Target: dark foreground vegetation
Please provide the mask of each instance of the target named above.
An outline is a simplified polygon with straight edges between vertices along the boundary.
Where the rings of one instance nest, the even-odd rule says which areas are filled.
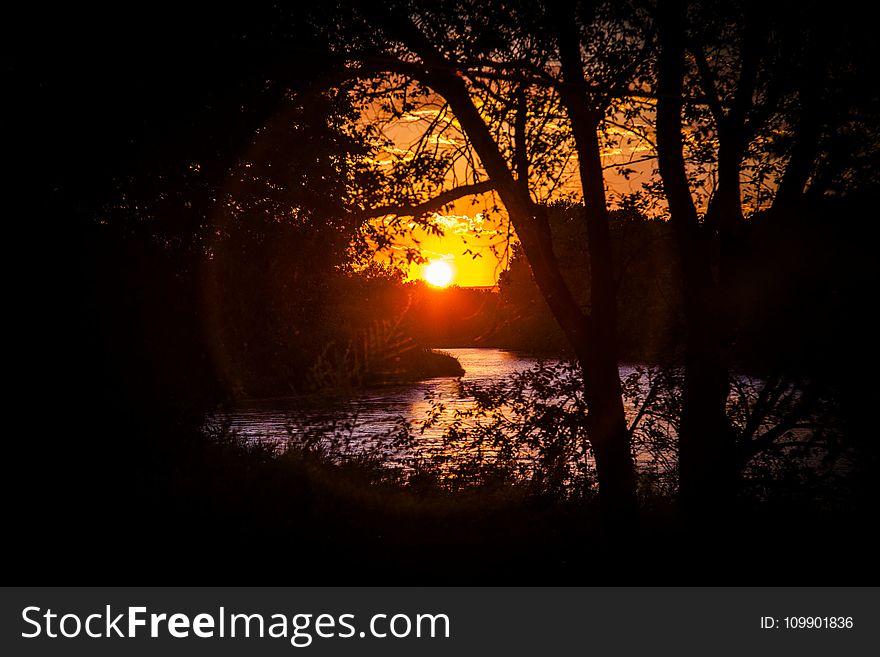
[[[452,493],[418,479],[405,484],[376,464],[355,461],[340,466],[309,450],[294,448],[282,456],[230,441],[208,442],[197,430],[161,423],[153,433],[146,428],[125,431],[126,446],[107,446],[115,456],[112,461],[89,446],[48,454],[24,470],[37,482],[50,475],[53,490],[64,491],[64,496],[27,494],[9,517],[19,532],[11,545],[20,569],[11,578],[55,582],[142,580],[154,583],[373,584],[547,584],[703,584],[714,582],[745,584],[858,583],[874,577],[875,537],[862,509],[818,506],[805,497],[796,480],[774,482],[778,490],[788,488],[788,498],[772,504],[754,497],[708,525],[690,529],[668,499],[647,500],[638,528],[622,542],[603,533],[597,500],[536,495],[527,487],[488,483]],[[596,560],[617,571],[595,573]]]
[[[746,147],[810,161],[794,195],[745,215],[720,191],[699,221],[676,169],[676,129],[682,118],[706,126],[722,107],[660,105],[666,129],[654,191],[668,202],[670,222],[650,218],[650,195],[627,197],[613,213],[605,208],[601,169],[580,171],[591,202],[534,203],[514,145],[504,144],[491,175],[521,239],[497,290],[426,289],[371,261],[375,251],[396,245],[365,222],[365,208],[420,204],[416,188],[395,169],[383,180],[367,163],[376,135],[357,123],[356,90],[328,85],[343,70],[338,43],[376,54],[377,66],[394,59],[387,46],[413,36],[379,9],[356,15],[377,29],[337,21],[333,6],[306,25],[276,8],[239,15],[152,7],[103,25],[81,13],[44,18],[37,51],[22,44],[8,62],[22,90],[21,168],[42,185],[15,222],[10,248],[30,256],[14,273],[17,335],[8,345],[17,397],[7,435],[5,528],[14,578],[34,582],[266,583],[859,584],[877,579],[876,341],[871,303],[876,294],[877,86],[868,83],[869,43],[835,48],[824,77],[803,74],[816,52],[782,52],[794,89],[760,88],[767,104],[728,114],[721,155],[704,143],[686,156],[699,171],[721,167],[728,185],[744,170],[760,179],[766,169],[744,166]],[[427,348],[489,345],[571,356],[575,364],[527,399],[515,388],[482,391],[480,424],[465,440],[498,440],[498,404],[519,402],[522,414],[511,435],[528,436],[543,460],[525,475],[507,461],[475,461],[452,477],[428,461],[404,473],[369,458],[332,452],[319,440],[294,439],[285,452],[245,442],[224,426],[205,430],[205,415],[239,398],[345,392],[353,387],[459,373],[456,362]],[[666,101],[683,98],[683,39],[676,26],[702,24],[633,3],[663,55],[641,58],[658,68]],[[631,448],[638,439],[671,454],[690,494],[632,467]],[[847,454],[847,467],[818,482],[790,457],[792,431],[804,431],[818,458]],[[651,363],[664,383],[650,399],[616,376],[618,359]],[[420,156],[407,174],[442,187],[446,170]],[[624,423],[623,401],[653,402],[638,428]],[[498,111],[537,106],[544,93],[501,89],[515,99]],[[459,77],[436,73],[427,80],[461,104]],[[528,6],[494,28],[502,35],[530,26]],[[664,421],[683,425],[690,447],[665,443]],[[738,134],[765,111],[782,123],[760,126],[753,142]],[[440,2],[430,20],[460,20],[453,7]],[[724,23],[722,5],[695,3],[709,18]],[[567,380],[573,407],[550,403]],[[533,154],[561,153],[561,146],[529,141]],[[505,45],[482,33],[475,43],[495,53]],[[730,388],[745,375],[760,383],[749,393]],[[576,97],[550,109],[578,116]],[[627,59],[608,64],[640,82]],[[708,65],[695,54],[688,84]],[[601,470],[577,469],[601,451]],[[477,57],[450,46],[443,56]],[[485,134],[479,158],[492,161]],[[532,175],[548,171],[536,154]]]

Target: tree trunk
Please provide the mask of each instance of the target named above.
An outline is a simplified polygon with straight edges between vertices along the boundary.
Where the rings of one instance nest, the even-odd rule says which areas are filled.
[[[558,91],[570,119],[579,162],[579,171],[584,200],[590,273],[590,292],[589,341],[576,347],[583,374],[586,398],[590,412],[588,432],[595,457],[603,513],[609,526],[623,533],[636,522],[637,506],[634,463],[631,450],[631,437],[626,423],[617,357],[617,299],[605,185],[598,131],[603,111],[591,103],[583,68],[574,4],[558,5],[552,13],[558,41],[563,82]]]
[[[718,316],[713,316],[708,301],[688,313],[688,334],[682,407],[679,431],[679,479],[681,500],[685,510],[691,518],[702,523],[729,506],[736,485],[736,449],[735,437],[727,415],[726,407],[729,391],[728,366],[729,344],[723,336],[725,330],[718,325]]]
[[[679,476],[681,501],[690,518],[703,521],[730,497],[732,482],[729,465],[733,459],[733,438],[726,412],[728,392],[729,320],[721,290],[713,272],[711,255],[715,238],[710,230],[728,227],[735,218],[730,213],[737,195],[731,194],[729,185],[713,201],[712,215],[701,226],[690,190],[683,153],[682,127],[686,10],[685,3],[667,0],[659,3],[657,21],[661,45],[658,66],[657,139],[660,172],[668,202],[680,261],[687,336],[682,414],[679,427]],[[725,253],[720,260],[725,261],[731,254]]]
[[[636,503],[634,467],[620,389],[619,373],[616,361],[603,363],[594,358],[586,364],[582,363],[582,371],[585,383],[585,394],[590,411],[588,431],[595,459],[602,512],[607,526],[615,533],[625,533],[635,524],[637,507]]]
[[[700,275],[685,281],[685,308],[687,327],[685,374],[679,442],[680,491],[684,507],[692,518],[703,523],[720,514],[729,507],[735,493],[737,479],[736,438],[727,413],[730,355],[734,339],[736,318],[735,304],[738,266],[744,250],[742,216],[739,187],[739,163],[741,150],[723,149],[719,154],[719,187],[705,215],[702,244],[685,244],[686,248],[701,248],[711,253],[713,242],[717,240],[716,276],[711,275],[713,267],[704,265]]]

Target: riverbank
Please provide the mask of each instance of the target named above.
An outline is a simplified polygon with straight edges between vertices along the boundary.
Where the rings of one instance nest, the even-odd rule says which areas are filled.
[[[450,377],[460,377],[464,375],[465,371],[458,359],[448,352],[431,349],[413,349],[398,357],[392,362],[381,368],[369,373],[364,383],[371,385],[411,383],[433,378]]]

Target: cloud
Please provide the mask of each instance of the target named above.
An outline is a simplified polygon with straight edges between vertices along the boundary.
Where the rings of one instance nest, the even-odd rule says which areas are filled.
[[[448,262],[455,262],[455,255],[451,253],[443,253],[425,249],[421,250],[422,255],[428,259],[429,261],[440,260]]]
[[[473,217],[466,215],[443,215],[436,213],[432,219],[433,223],[443,229],[446,233],[450,233],[456,235],[473,235],[477,234],[486,235],[490,235],[498,233],[495,229],[490,230],[485,227],[485,222],[482,213],[478,213]]]

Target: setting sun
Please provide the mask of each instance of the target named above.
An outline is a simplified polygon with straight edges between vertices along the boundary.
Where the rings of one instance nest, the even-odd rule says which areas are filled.
[[[429,263],[424,269],[423,274],[423,278],[430,284],[437,287],[445,287],[451,283],[454,274],[451,265],[445,261],[441,260],[436,260]]]

